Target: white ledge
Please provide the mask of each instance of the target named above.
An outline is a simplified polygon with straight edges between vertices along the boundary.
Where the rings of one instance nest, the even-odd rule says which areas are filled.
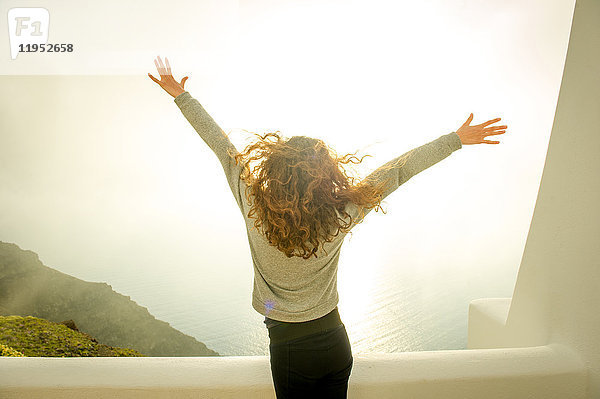
[[[574,399],[585,398],[586,368],[575,353],[563,345],[551,344],[537,347],[433,351],[355,355],[353,368],[349,383],[349,398],[392,398],[402,391],[403,397],[418,398],[442,397],[446,399],[493,398],[567,398]],[[199,397],[222,398],[275,398],[268,356],[233,356],[229,357],[104,357],[84,358],[16,357],[0,357],[0,398],[59,398],[80,397],[141,398],[148,399],[158,397],[181,398]]]

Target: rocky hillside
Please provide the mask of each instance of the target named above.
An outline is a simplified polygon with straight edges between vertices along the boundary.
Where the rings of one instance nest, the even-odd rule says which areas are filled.
[[[32,316],[58,323],[64,320],[74,320],[78,328],[94,337],[105,345],[123,348],[131,348],[147,356],[220,356],[217,352],[211,350],[194,338],[175,329],[165,322],[157,319],[148,312],[147,308],[140,306],[129,297],[116,292],[106,283],[90,282],[79,279],[43,265],[36,252],[21,249],[15,244],[0,241],[0,315],[7,316],[11,315]]]
[[[88,334],[80,331],[72,320],[56,323],[43,319],[30,316],[0,316],[0,343],[3,349],[3,356],[65,357],[95,357],[99,356],[110,357],[121,357],[144,356],[133,349],[113,347],[102,344]]]

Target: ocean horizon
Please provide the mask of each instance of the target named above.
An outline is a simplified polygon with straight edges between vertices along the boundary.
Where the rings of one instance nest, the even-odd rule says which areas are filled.
[[[348,333],[354,354],[381,352],[386,353],[455,349],[466,349],[467,337],[468,305],[471,300],[484,297],[510,297],[514,286],[514,277],[507,268],[474,272],[464,268],[453,271],[448,267],[395,267],[389,264],[374,268],[364,283],[365,289],[357,292],[352,275],[361,271],[344,262],[342,255],[338,271],[339,313]],[[229,287],[217,284],[208,289],[195,288],[189,282],[206,280],[201,269],[183,276],[179,273],[157,275],[152,272],[143,274],[131,273],[126,267],[113,271],[110,278],[95,279],[93,270],[79,272],[77,277],[87,281],[107,282],[117,292],[128,296],[158,319],[167,322],[176,329],[195,338],[223,356],[241,356],[268,355],[268,335],[263,316],[251,307],[251,278],[247,282],[230,275]]]

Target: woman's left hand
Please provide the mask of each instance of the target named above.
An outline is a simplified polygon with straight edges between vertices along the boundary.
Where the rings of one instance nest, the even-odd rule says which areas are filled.
[[[181,94],[185,91],[184,85],[189,76],[185,76],[179,84],[172,75],[170,66],[167,58],[165,57],[166,69],[163,63],[159,56],[154,61],[159,74],[161,78],[160,81],[158,80],[149,73],[147,74],[152,80],[158,84],[168,93],[172,96],[176,97]]]

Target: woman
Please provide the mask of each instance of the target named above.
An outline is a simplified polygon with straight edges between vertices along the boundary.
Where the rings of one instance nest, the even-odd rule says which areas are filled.
[[[348,335],[338,313],[337,268],[341,245],[346,234],[386,197],[413,176],[445,158],[464,144],[498,144],[498,141],[483,140],[485,136],[503,134],[507,126],[487,127],[501,118],[470,127],[473,115],[457,130],[391,160],[356,184],[340,166],[359,159],[349,154],[339,157],[320,140],[303,136],[283,140],[277,133],[267,133],[240,154],[226,135],[199,103],[184,88],[187,76],[179,83],[173,78],[168,60],[165,68],[159,56],[155,62],[161,80],[148,76],[171,95],[185,117],[218,158],[224,170],[228,183],[245,220],[254,268],[253,307],[263,316],[268,331],[271,368],[277,398],[307,397],[346,398],[353,361]],[[250,161],[260,161],[259,165],[250,168]]]

